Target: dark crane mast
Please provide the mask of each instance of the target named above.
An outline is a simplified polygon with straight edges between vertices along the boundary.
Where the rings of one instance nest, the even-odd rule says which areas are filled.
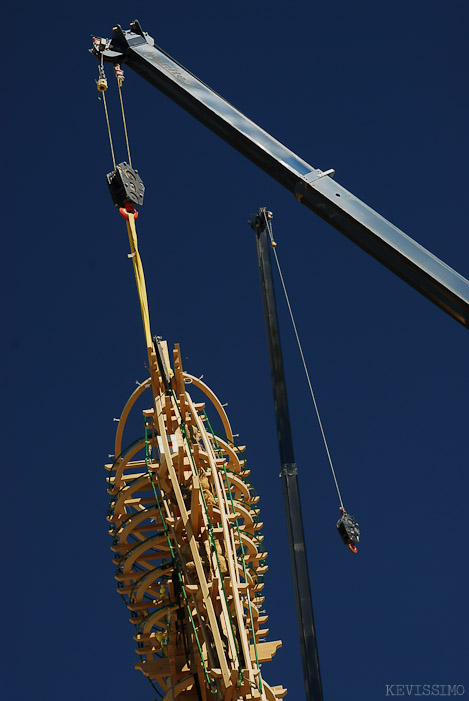
[[[271,214],[262,207],[256,216],[251,217],[250,224],[256,235],[257,255],[270,367],[281,467],[280,476],[282,483],[287,525],[287,531],[293,577],[294,594],[300,640],[306,700],[322,701],[323,697],[309,576],[298,477],[298,470],[294,455],[294,450],[278,319],[270,255],[271,246],[268,231],[268,218]]]

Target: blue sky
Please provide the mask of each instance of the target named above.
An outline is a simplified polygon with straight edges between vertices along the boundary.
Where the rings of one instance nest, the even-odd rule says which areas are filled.
[[[467,278],[469,274],[467,223],[467,5],[462,2],[326,3],[266,2],[153,4],[85,1],[77,8],[61,3],[11,5],[6,15],[3,87],[5,120],[3,321],[4,530],[4,699],[153,699],[152,688],[133,667],[137,659],[127,612],[116,593],[105,516],[108,502],[103,465],[112,449],[116,418],[137,381],[145,378],[145,348],[124,223],[114,209],[104,181],[112,167],[103,114],[95,86],[97,65],[88,52],[91,34],[109,36],[113,25],[138,19],[161,47],[314,167],[336,169],[336,180]],[[268,682],[287,686],[290,700],[304,697],[288,556],[270,382],[253,235],[246,219],[262,205],[274,211],[274,233],[346,507],[358,519],[363,534],[358,556],[350,554],[335,531],[338,504],[286,311],[278,296],[325,699],[380,701],[391,684],[463,684],[467,691],[467,559],[468,376],[467,331],[295,201],[289,193],[128,69],[124,89],[132,157],[147,187],[138,225],[154,333],[181,344],[188,371],[203,378],[228,405],[230,420],[246,449],[253,482],[259,490],[269,562],[265,592],[271,639],[283,639],[283,648],[262,671]],[[118,160],[126,158],[115,92],[109,101]]]

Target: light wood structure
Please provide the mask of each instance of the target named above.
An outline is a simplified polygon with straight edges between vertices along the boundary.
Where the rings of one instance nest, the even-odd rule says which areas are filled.
[[[174,348],[174,371],[169,369],[166,345],[162,345],[172,383],[166,390],[159,367],[154,365],[152,376],[133,392],[122,413],[116,435],[114,463],[107,465],[109,492],[112,496],[108,515],[117,569],[118,593],[124,598],[136,630],[137,654],[141,657],[136,667],[162,687],[166,699],[281,699],[286,692],[280,687],[271,687],[262,679],[259,664],[272,658],[281,642],[265,642],[267,616],[261,613],[267,554],[263,546],[257,496],[249,482],[241,448],[235,446],[229,421],[219,400],[202,381],[183,372],[179,347]],[[153,390],[152,406],[143,412],[144,436],[126,448],[122,447],[124,429],[131,410],[145,390]],[[217,436],[212,430],[203,403],[194,403],[188,390],[195,386],[205,394],[220,417],[226,437]]]
[[[213,392],[200,380],[183,371],[179,346],[175,346],[171,364],[166,343],[152,340],[142,265],[138,252],[134,218],[130,214],[127,226],[140,301],[151,376],[132,393],[120,417],[115,440],[115,462],[106,466],[111,499],[108,516],[119,592],[130,611],[130,621],[135,627],[136,651],[140,659],[135,666],[160,687],[166,701],[178,699],[190,701],[254,699],[277,701],[287,693],[281,686],[271,687],[261,676],[260,664],[270,660],[281,645],[281,641],[265,642],[267,617],[262,610],[267,553],[263,547],[257,497],[249,481],[242,448],[235,446],[230,424],[223,407]],[[150,400],[148,408],[143,410],[142,437],[123,448],[125,426],[137,402],[146,390]],[[193,402],[190,392],[194,386],[204,394],[222,421],[224,438],[213,433],[203,402]]]

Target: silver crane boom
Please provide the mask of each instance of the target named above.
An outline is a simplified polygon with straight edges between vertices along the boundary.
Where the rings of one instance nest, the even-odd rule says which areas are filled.
[[[92,51],[100,55],[106,61],[126,64],[252,161],[295,195],[297,199],[466,327],[469,328],[469,281],[447,265],[332,179],[333,170],[322,171],[310,165],[253,122],[156,45],[152,37],[136,21],[130,24],[131,30],[123,30],[120,26],[114,27],[112,39],[95,40]]]

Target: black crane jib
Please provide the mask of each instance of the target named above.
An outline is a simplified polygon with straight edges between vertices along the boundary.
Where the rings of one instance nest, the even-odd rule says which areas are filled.
[[[322,171],[310,165],[263,130],[156,45],[152,37],[136,21],[130,24],[131,30],[123,30],[119,25],[114,28],[112,38],[94,44],[93,53],[102,53],[105,61],[126,64],[239,151],[290,191],[304,204],[397,275],[469,329],[469,281],[448,266],[332,179],[333,171]]]

